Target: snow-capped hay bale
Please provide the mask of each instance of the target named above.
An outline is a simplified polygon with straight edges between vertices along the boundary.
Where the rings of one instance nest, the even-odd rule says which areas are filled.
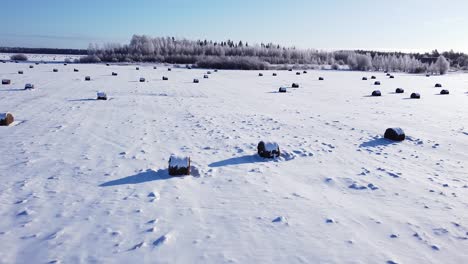
[[[79,70],[75,68],[74,71],[75,72],[79,72]]]
[[[319,81],[323,81],[325,79],[323,77],[319,77],[318,79]]]
[[[374,90],[371,95],[374,96],[381,96],[381,91],[377,90]]]
[[[371,76],[371,79],[376,79],[376,76]]]
[[[435,86],[437,88],[441,88],[442,86],[442,84],[438,83],[436,83]]]
[[[299,84],[297,83],[292,83],[291,87],[294,88],[299,88]]]
[[[364,81],[369,79],[366,77],[362,77],[363,82]]]
[[[167,81],[168,79],[168,77],[164,76],[163,75],[162,80]]]
[[[273,73],[272,76],[277,76],[277,73]]]
[[[8,126],[12,123],[14,122],[14,118],[12,114],[7,112],[8,113],[0,113],[0,126]]]
[[[35,86],[33,84],[29,83],[26,84],[24,89],[26,90],[30,90],[35,89]]]
[[[191,161],[190,157],[182,157],[174,155],[171,155],[168,162],[168,167],[169,175],[174,176],[179,176],[190,175],[190,169]]]
[[[7,85],[11,84],[11,80],[7,79],[2,79],[2,85]]]
[[[286,93],[287,92],[287,88],[285,87],[280,87],[278,91],[280,93]]]
[[[419,93],[412,93],[410,96],[411,99],[420,99],[420,97],[421,97]]]
[[[259,73],[258,76],[261,76],[259,77],[263,76],[263,73]]]
[[[405,140],[405,136],[406,138],[404,131],[400,128],[387,128],[384,134],[384,138],[395,141],[401,141]]]
[[[58,69],[53,69],[53,72],[58,72]]]
[[[86,76],[85,79],[85,81],[91,81],[91,77],[90,76]]]
[[[112,72],[112,76],[118,76],[118,73],[114,72]]]
[[[107,94],[104,92],[98,92],[97,95],[97,100],[107,100]]]
[[[449,94],[449,90],[444,89],[440,91],[440,94],[443,95],[448,95]]]
[[[375,80],[374,85],[381,85],[380,81],[376,81]]]
[[[280,155],[280,151],[279,146],[277,143],[273,142],[260,141],[258,144],[257,148],[258,154],[260,157],[267,158],[272,158],[279,157]]]
[[[198,79],[194,79],[193,82],[194,83],[199,83],[199,80]]]
[[[145,78],[141,77],[139,80],[139,82],[145,82],[146,81]]]
[[[208,79],[210,77],[208,75],[204,75],[203,78]]]
[[[395,93],[400,94],[400,93],[404,93],[404,89],[402,88],[397,88],[395,91]]]
[[[296,75],[301,75],[301,73],[300,72],[296,72]]]

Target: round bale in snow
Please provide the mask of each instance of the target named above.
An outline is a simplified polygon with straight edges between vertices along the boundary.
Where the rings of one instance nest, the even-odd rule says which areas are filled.
[[[74,71],[75,72],[79,72],[79,70],[75,68]]]
[[[443,95],[448,95],[449,94],[449,90],[444,89],[442,90],[441,90],[440,94]]]
[[[194,83],[199,83],[199,80],[198,79],[194,79],[193,82]]]
[[[296,72],[296,75],[301,75],[301,73],[300,72]]]
[[[367,77],[362,77],[363,82],[364,80],[368,80]]]
[[[291,68],[289,69],[287,70],[291,72],[292,72],[292,68]]]
[[[211,71],[207,71],[207,74],[211,74]]]
[[[168,67],[168,71],[171,71],[173,69],[169,68]]]
[[[7,112],[8,113],[0,113],[0,126],[8,126],[12,123],[14,122],[14,118],[12,114]]]
[[[420,94],[418,93],[412,93],[410,96],[411,99],[420,99]]]
[[[389,128],[385,131],[384,138],[395,141],[402,141],[405,139],[405,135],[404,131],[400,128]]]
[[[90,76],[86,76],[85,79],[85,81],[91,81],[91,77]]]
[[[7,79],[2,79],[2,85],[7,85],[11,84],[11,80]]]
[[[168,77],[164,76],[163,75],[162,80],[167,81],[168,79]]]
[[[277,73],[273,73],[272,76],[277,76]]]
[[[430,77],[430,74],[426,74],[426,77]]]
[[[376,81],[375,80],[374,85],[381,85],[380,81]]]
[[[260,141],[257,146],[258,154],[260,157],[267,158],[272,158],[279,157],[280,155],[280,151],[279,146],[277,143],[273,142]]]
[[[371,95],[374,96],[381,96],[381,92],[378,90],[374,90]]]
[[[157,66],[153,66],[153,69],[157,69]]]
[[[33,65],[29,65],[30,70],[31,69],[35,67]]]
[[[437,88],[441,88],[442,86],[442,84],[438,83],[436,83],[435,86]]]
[[[400,94],[400,93],[404,93],[404,89],[402,88],[397,88],[395,91],[395,93]]]
[[[23,71],[18,71],[18,74],[23,74]]]
[[[106,66],[110,66],[110,64],[108,63],[106,63]]]
[[[303,73],[303,74],[307,74],[308,72],[304,70]]]
[[[376,79],[376,76],[371,76],[371,79]]]
[[[141,68],[137,67],[136,66],[136,70],[139,70]]]
[[[53,72],[58,72],[58,69],[55,68],[54,70],[53,68]]]
[[[214,72],[218,72],[218,69],[215,69]]]
[[[171,155],[169,159],[169,164],[168,169],[169,175],[174,176],[179,176],[190,175],[190,169],[191,161],[190,157],[182,157],[174,155]]]
[[[294,88],[299,88],[299,84],[297,83],[292,83],[291,87]]]
[[[390,79],[394,79],[394,76],[392,75],[389,76]]]
[[[263,76],[263,73],[259,73],[258,76],[261,76],[259,77]]]
[[[143,78],[143,77],[139,79],[139,82],[145,82],[146,81],[145,78]]]
[[[280,87],[278,91],[280,93],[286,93],[287,92],[287,88],[285,87]]]
[[[104,92],[98,92],[97,95],[97,100],[107,100],[107,94]]]
[[[325,79],[323,77],[319,77],[318,79],[319,81],[323,81]]]
[[[113,72],[112,71],[112,76],[117,76],[118,74],[119,73]]]
[[[204,75],[203,78],[208,79],[210,77],[208,75]]]
[[[35,88],[33,84],[29,83],[26,84],[24,89],[27,90],[31,90]]]

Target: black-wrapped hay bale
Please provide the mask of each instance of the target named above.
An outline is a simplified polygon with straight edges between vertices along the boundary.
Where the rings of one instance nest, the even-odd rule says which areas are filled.
[[[376,76],[371,76],[371,79],[376,79]]]
[[[104,92],[98,92],[97,95],[97,100],[107,100],[107,94]]]
[[[190,157],[182,157],[174,155],[171,155],[169,159],[168,169],[169,175],[174,176],[181,176],[190,175],[190,171],[191,161]]]
[[[153,69],[157,69],[157,66],[153,66]]]
[[[139,79],[139,82],[145,82],[146,81],[145,78],[143,78],[143,77]]]
[[[371,95],[374,96],[381,96],[381,92],[378,90],[374,90]]]
[[[288,69],[288,71],[292,72],[292,69],[290,69],[292,68]]]
[[[280,151],[279,146],[277,143],[273,142],[268,142],[260,141],[258,144],[257,148],[258,154],[260,157],[267,158],[272,158],[279,157],[280,155]]]
[[[325,79],[323,77],[319,77],[318,79],[319,81],[323,81]]]
[[[299,88],[299,84],[297,83],[292,83],[291,87],[294,88]]]
[[[35,67],[33,65],[29,65],[30,70],[31,69]]]
[[[303,74],[307,74],[308,72],[304,70],[303,73]]]
[[[442,90],[441,90],[440,94],[443,95],[449,95],[449,90],[444,89]]]
[[[193,82],[194,83],[199,83],[199,80],[198,79],[194,79]]]
[[[386,76],[391,76],[391,74],[387,72],[386,71]]]
[[[412,93],[410,96],[411,99],[420,99],[420,97],[421,97],[419,93]]]
[[[18,74],[23,74],[23,71],[18,71]]]
[[[164,76],[162,78],[163,81],[167,81],[168,79],[168,77]]]
[[[26,90],[30,90],[35,89],[35,86],[33,84],[29,83],[26,84],[24,89]]]
[[[272,76],[277,76],[277,73],[273,73]]]
[[[14,122],[14,118],[12,114],[7,112],[8,113],[0,113],[0,126],[8,126]]]
[[[169,68],[168,67],[168,71],[171,71],[173,69]]]
[[[75,72],[79,72],[79,70],[75,68],[74,71]]]
[[[11,84],[11,80],[7,79],[2,79],[2,85],[7,85]]]
[[[106,66],[110,66],[110,64],[108,63],[106,63]]]
[[[376,81],[375,80],[374,85],[381,85],[380,81]]]
[[[441,88],[442,86],[442,84],[438,83],[436,83],[435,86],[437,88]]]
[[[204,75],[203,78],[208,79],[210,77],[208,75]]]
[[[394,76],[392,75],[389,76],[390,79],[394,79]]]
[[[214,72],[218,72],[218,69],[215,69]]]
[[[300,72],[296,72],[296,75],[301,75],[301,73]]]
[[[207,74],[211,74],[211,71],[207,71]]]
[[[136,67],[136,70],[140,70],[140,68],[138,67]]]
[[[363,82],[364,81],[368,80],[368,78],[366,77],[362,77]]]
[[[53,72],[58,72],[58,69],[53,69]]]
[[[285,87],[280,87],[278,91],[280,93],[286,93],[287,92],[287,88]]]
[[[90,76],[86,76],[85,79],[85,81],[91,81],[91,77]]]
[[[426,74],[426,77],[430,77],[430,74]]]
[[[395,93],[400,94],[400,93],[404,93],[404,89],[402,88],[397,88],[395,91]]]
[[[112,72],[112,76],[118,76],[118,73],[114,72]]]
[[[258,76],[261,76],[259,77],[263,76],[263,73],[259,73]]]
[[[404,131],[400,128],[389,128],[385,131],[384,138],[395,141],[401,141],[405,140],[405,136],[406,138]]]

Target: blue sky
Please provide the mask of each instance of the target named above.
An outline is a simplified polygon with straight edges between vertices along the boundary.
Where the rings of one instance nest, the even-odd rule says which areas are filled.
[[[250,43],[271,42],[303,48],[315,48],[327,50],[346,49],[369,49],[414,51],[447,50],[451,49],[468,52],[468,0],[448,0],[444,1],[432,0],[322,0],[270,0],[266,1],[246,0],[127,0],[1,0],[0,33],[0,46],[49,47],[68,48],[87,48],[89,43],[128,43],[133,34],[146,34],[152,36],[172,36],[192,39],[233,40],[242,40]]]

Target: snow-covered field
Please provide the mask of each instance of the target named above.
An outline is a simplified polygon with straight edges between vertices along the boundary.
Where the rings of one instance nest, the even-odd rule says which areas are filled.
[[[165,66],[141,65],[139,72],[132,66],[78,65],[34,65],[33,69],[22,63],[0,63],[0,79],[12,79],[12,85],[0,85],[0,112],[12,112],[17,120],[13,126],[0,128],[0,263],[353,263],[468,263],[468,74],[426,77],[419,75],[396,74],[393,80],[380,73],[314,71],[298,76],[293,72],[279,71],[276,78],[267,70],[261,78],[256,71],[220,71],[203,78],[207,70],[174,68],[169,72]],[[192,176],[172,178],[168,176],[167,163],[171,153],[192,157]],[[277,141],[283,156],[275,161],[262,160],[255,153],[259,140]],[[402,127],[408,139],[400,143],[391,143],[381,138],[387,127]],[[300,88],[277,94],[279,86],[290,86],[292,82],[300,83]],[[362,76],[376,75],[383,85],[374,87],[373,80],[361,81]],[[441,96],[434,83],[442,83],[451,95]],[[108,101],[95,101],[97,91],[107,92]],[[408,100],[410,92],[420,92],[421,100]],[[368,97],[375,88],[382,90],[382,97]],[[25,83],[33,83],[37,90],[23,91]],[[405,94],[392,94],[397,86],[405,89]],[[145,83],[137,82],[141,76],[147,79]],[[194,78],[199,78],[200,84],[191,83]],[[84,81],[85,76],[91,76],[91,82]]]
[[[42,62],[40,61],[48,62],[62,62],[68,59],[72,61],[76,59],[78,59],[83,56],[81,55],[65,55],[59,54],[55,55],[35,54],[25,54],[28,58],[29,61],[34,62]],[[12,55],[14,55],[14,53],[0,53],[0,60],[10,60]],[[3,74],[3,72],[0,73]]]

